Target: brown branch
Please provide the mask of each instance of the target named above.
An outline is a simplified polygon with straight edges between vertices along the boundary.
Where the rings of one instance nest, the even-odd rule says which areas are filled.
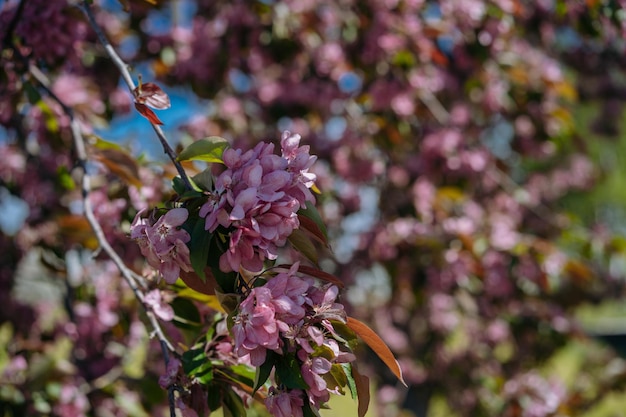
[[[117,53],[96,21],[90,6],[87,1],[83,1],[81,9],[86,16],[90,24],[109,57],[118,69],[128,88],[133,98],[136,86],[128,69],[128,66]],[[191,183],[181,164],[176,158],[176,153],[169,144],[163,131],[158,124],[150,123],[163,147],[164,152],[166,153],[176,168],[187,189],[192,190]]]

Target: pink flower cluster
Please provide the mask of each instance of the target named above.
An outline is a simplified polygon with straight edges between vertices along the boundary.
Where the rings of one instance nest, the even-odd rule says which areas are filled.
[[[157,269],[168,283],[173,284],[178,278],[181,270],[188,272],[192,272],[189,249],[186,244],[190,239],[189,233],[179,227],[188,219],[188,211],[183,207],[170,210],[153,224],[147,219],[141,217],[143,210],[138,213],[131,226],[131,237],[137,241],[142,253],[153,268]]]
[[[277,259],[277,248],[284,245],[288,236],[300,225],[296,212],[308,201],[315,201],[310,189],[314,185],[315,175],[307,171],[317,158],[309,155],[309,146],[299,146],[300,135],[284,132],[281,139],[282,156],[274,155],[274,144],[260,143],[253,149],[246,152],[230,148],[223,152],[223,161],[227,168],[215,181],[214,193],[200,209],[200,216],[205,218],[205,229],[213,233],[220,225],[229,230],[230,236],[229,247],[220,259],[220,269],[226,272],[237,271],[242,267],[250,271],[262,271],[264,259]]]
[[[337,387],[328,386],[328,379],[323,376],[330,372],[333,363],[346,363],[355,360],[354,354],[342,350],[332,335],[336,334],[331,321],[347,322],[343,305],[336,302],[338,288],[331,284],[320,286],[317,281],[311,278],[302,278],[296,275],[299,266],[297,262],[286,272],[282,272],[271,279],[263,286],[254,288],[250,291],[247,298],[240,304],[238,314],[234,317],[233,334],[236,354],[243,358],[248,359],[253,366],[260,366],[266,361],[268,349],[281,355],[292,354],[297,359],[304,380],[308,386],[307,390],[289,389],[272,389],[266,401],[266,405],[272,414],[277,417],[297,415],[301,415],[303,399],[307,398],[311,406],[317,408],[328,400],[331,392],[336,392]],[[322,346],[326,352],[333,352],[332,358],[324,357],[317,354]]]

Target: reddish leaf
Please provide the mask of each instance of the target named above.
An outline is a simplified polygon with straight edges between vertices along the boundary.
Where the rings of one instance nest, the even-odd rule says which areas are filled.
[[[138,187],[142,185],[139,174],[139,169],[135,160],[123,151],[112,148],[107,149],[97,150],[94,157],[105,166],[113,173],[120,177],[124,181],[128,184]]]
[[[358,417],[363,417],[366,415],[369,405],[370,397],[369,382],[369,378],[359,373],[355,362],[352,365],[352,376],[354,380],[357,392],[358,400]]]
[[[163,125],[163,124],[153,111],[144,104],[139,103],[135,102],[135,107],[140,114],[149,120],[152,124],[159,125]]]
[[[343,283],[340,279],[333,275],[325,272],[317,268],[304,265],[299,265],[298,272],[317,278],[321,280],[329,282],[335,285],[340,288],[344,287]],[[290,269],[290,265],[283,264],[278,266],[280,268]]]
[[[313,234],[317,236],[324,245],[328,246],[328,242],[327,233],[324,222],[314,204],[310,202],[306,202],[306,207],[302,208],[297,212],[299,220],[303,222],[303,227],[309,231]],[[308,220],[312,221],[312,224],[307,221]],[[301,219],[306,218],[306,221]]]
[[[298,219],[300,223],[300,228],[307,231],[312,235],[320,242],[324,245],[328,247],[328,242],[326,237],[319,227],[315,221],[304,215],[298,214]]]
[[[387,366],[398,379],[406,386],[402,376],[402,371],[398,363],[390,349],[376,333],[365,324],[351,317],[347,317],[347,326],[355,332],[378,356]]]
[[[161,110],[169,108],[171,105],[169,97],[158,85],[149,82],[141,84],[133,90],[136,103],[144,104],[154,109]]]
[[[198,276],[195,272],[186,272],[181,270],[180,279],[190,288],[200,293],[210,295],[215,295],[215,288],[217,284],[209,267],[206,267],[204,271],[206,279],[204,280]]]

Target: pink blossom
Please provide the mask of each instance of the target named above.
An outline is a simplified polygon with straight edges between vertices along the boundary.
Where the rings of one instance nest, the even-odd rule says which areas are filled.
[[[89,401],[83,392],[76,386],[68,384],[64,384],[61,390],[59,398],[59,403],[55,405],[53,410],[55,414],[61,417],[76,417],[85,416],[87,411],[90,409]]]
[[[308,353],[301,349],[298,353],[298,357],[302,362],[301,369],[302,377],[309,387],[307,393],[312,404],[318,407],[329,400],[330,396],[326,381],[323,376],[329,372],[332,366],[331,362],[327,359],[320,356],[311,358]]]
[[[181,270],[188,272],[192,271],[188,248],[186,244],[190,239],[189,233],[179,227],[187,220],[188,212],[185,208],[176,208],[169,211],[158,219],[155,224],[151,225],[147,218],[141,218],[142,210],[137,214],[131,226],[131,238],[135,239],[139,245],[142,253],[146,258],[149,264],[160,272],[168,283],[173,283],[177,280]]]
[[[265,405],[272,416],[277,417],[303,417],[303,409],[304,404],[303,397],[303,390],[279,390],[271,386],[269,394],[265,400]]]
[[[215,188],[205,204],[200,208],[199,215],[205,219],[205,229],[212,233],[219,225],[229,230],[229,247],[220,259],[220,268],[224,271],[237,271],[242,268],[255,272],[262,270],[264,261],[268,259],[272,260],[277,257],[277,248],[286,244],[287,237],[300,225],[296,213],[308,201],[315,201],[310,189],[314,185],[315,175],[307,171],[317,158],[309,155],[309,146],[299,146],[300,136],[285,132],[281,140],[282,156],[273,154],[274,144],[260,143],[250,150],[246,151],[230,148],[226,149],[222,156],[226,169],[215,179]]]
[[[235,318],[232,330],[234,338],[236,353],[241,357],[250,354],[250,363],[254,366],[259,366],[264,363],[267,349],[278,351],[280,347],[279,332],[280,329],[287,330],[286,324],[277,322],[275,316],[275,309],[271,297],[271,293],[269,289],[263,287],[259,287],[251,290],[247,298],[241,303],[239,312]]]
[[[295,263],[288,273],[280,273],[269,281],[264,287],[270,290],[272,296],[272,300],[277,316],[286,323],[292,325],[296,324],[304,318],[305,314],[305,310],[304,305],[307,298],[306,294],[310,286],[306,281],[294,275],[299,264]]]
[[[336,285],[328,284],[323,287],[319,288],[312,286],[309,291],[310,302],[316,317],[325,320],[336,320],[344,322],[346,321],[346,313],[342,304],[335,302],[339,291]]]

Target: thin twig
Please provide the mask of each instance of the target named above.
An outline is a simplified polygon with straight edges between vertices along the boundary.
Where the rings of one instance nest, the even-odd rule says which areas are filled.
[[[176,417],[175,404],[175,398],[174,394],[175,388],[174,384],[170,384],[167,389],[168,391],[168,400],[170,411],[170,417]],[[169,363],[169,355],[168,346],[165,344],[163,339],[160,339],[160,342],[166,367],[166,373]]]
[[[445,109],[441,103],[437,98],[430,90],[424,89],[418,89],[418,95],[420,99],[426,106],[437,121],[439,123],[442,125],[446,125],[450,118],[449,112]]]
[[[83,1],[81,9],[86,16],[91,26],[95,32],[100,42],[103,46],[107,54],[117,67],[125,82],[131,94],[134,96],[136,86],[126,64],[117,53],[96,21],[90,6],[87,1]],[[159,125],[152,123],[151,124],[156,134],[163,147],[164,152],[166,153],[176,168],[187,189],[192,190],[191,183],[181,164],[176,158],[176,153],[169,144],[163,131]]]
[[[94,233],[101,249],[106,253],[116,266],[125,280],[145,309],[149,321],[162,346],[174,352],[174,347],[165,336],[159,323],[154,313],[146,304],[141,281],[137,279],[137,275],[131,270],[127,266],[108,241],[100,224],[95,216],[89,195],[91,189],[90,178],[87,168],[88,160],[85,143],[79,123],[74,116],[72,109],[56,96],[49,86],[49,82],[43,73],[33,65],[29,65],[30,73],[49,96],[59,104],[70,120],[70,127],[78,166],[82,169],[81,188],[84,214]]]
[[[82,170],[81,189],[84,214],[92,229],[101,248],[107,254],[117,267],[123,277],[145,309],[149,321],[159,341],[163,354],[166,370],[169,363],[169,351],[174,351],[174,347],[166,337],[153,310],[146,305],[144,293],[139,287],[139,281],[135,279],[135,275],[126,265],[109,243],[101,226],[95,216],[89,197],[90,189],[90,177],[87,169],[88,159],[85,146],[85,142],[78,122],[74,116],[72,109],[60,100],[49,87],[49,83],[44,74],[32,64],[29,68],[31,74],[39,83],[46,93],[58,103],[69,118],[71,131],[78,164]],[[175,417],[175,400],[173,390],[168,386],[168,400],[170,411],[170,417]]]

